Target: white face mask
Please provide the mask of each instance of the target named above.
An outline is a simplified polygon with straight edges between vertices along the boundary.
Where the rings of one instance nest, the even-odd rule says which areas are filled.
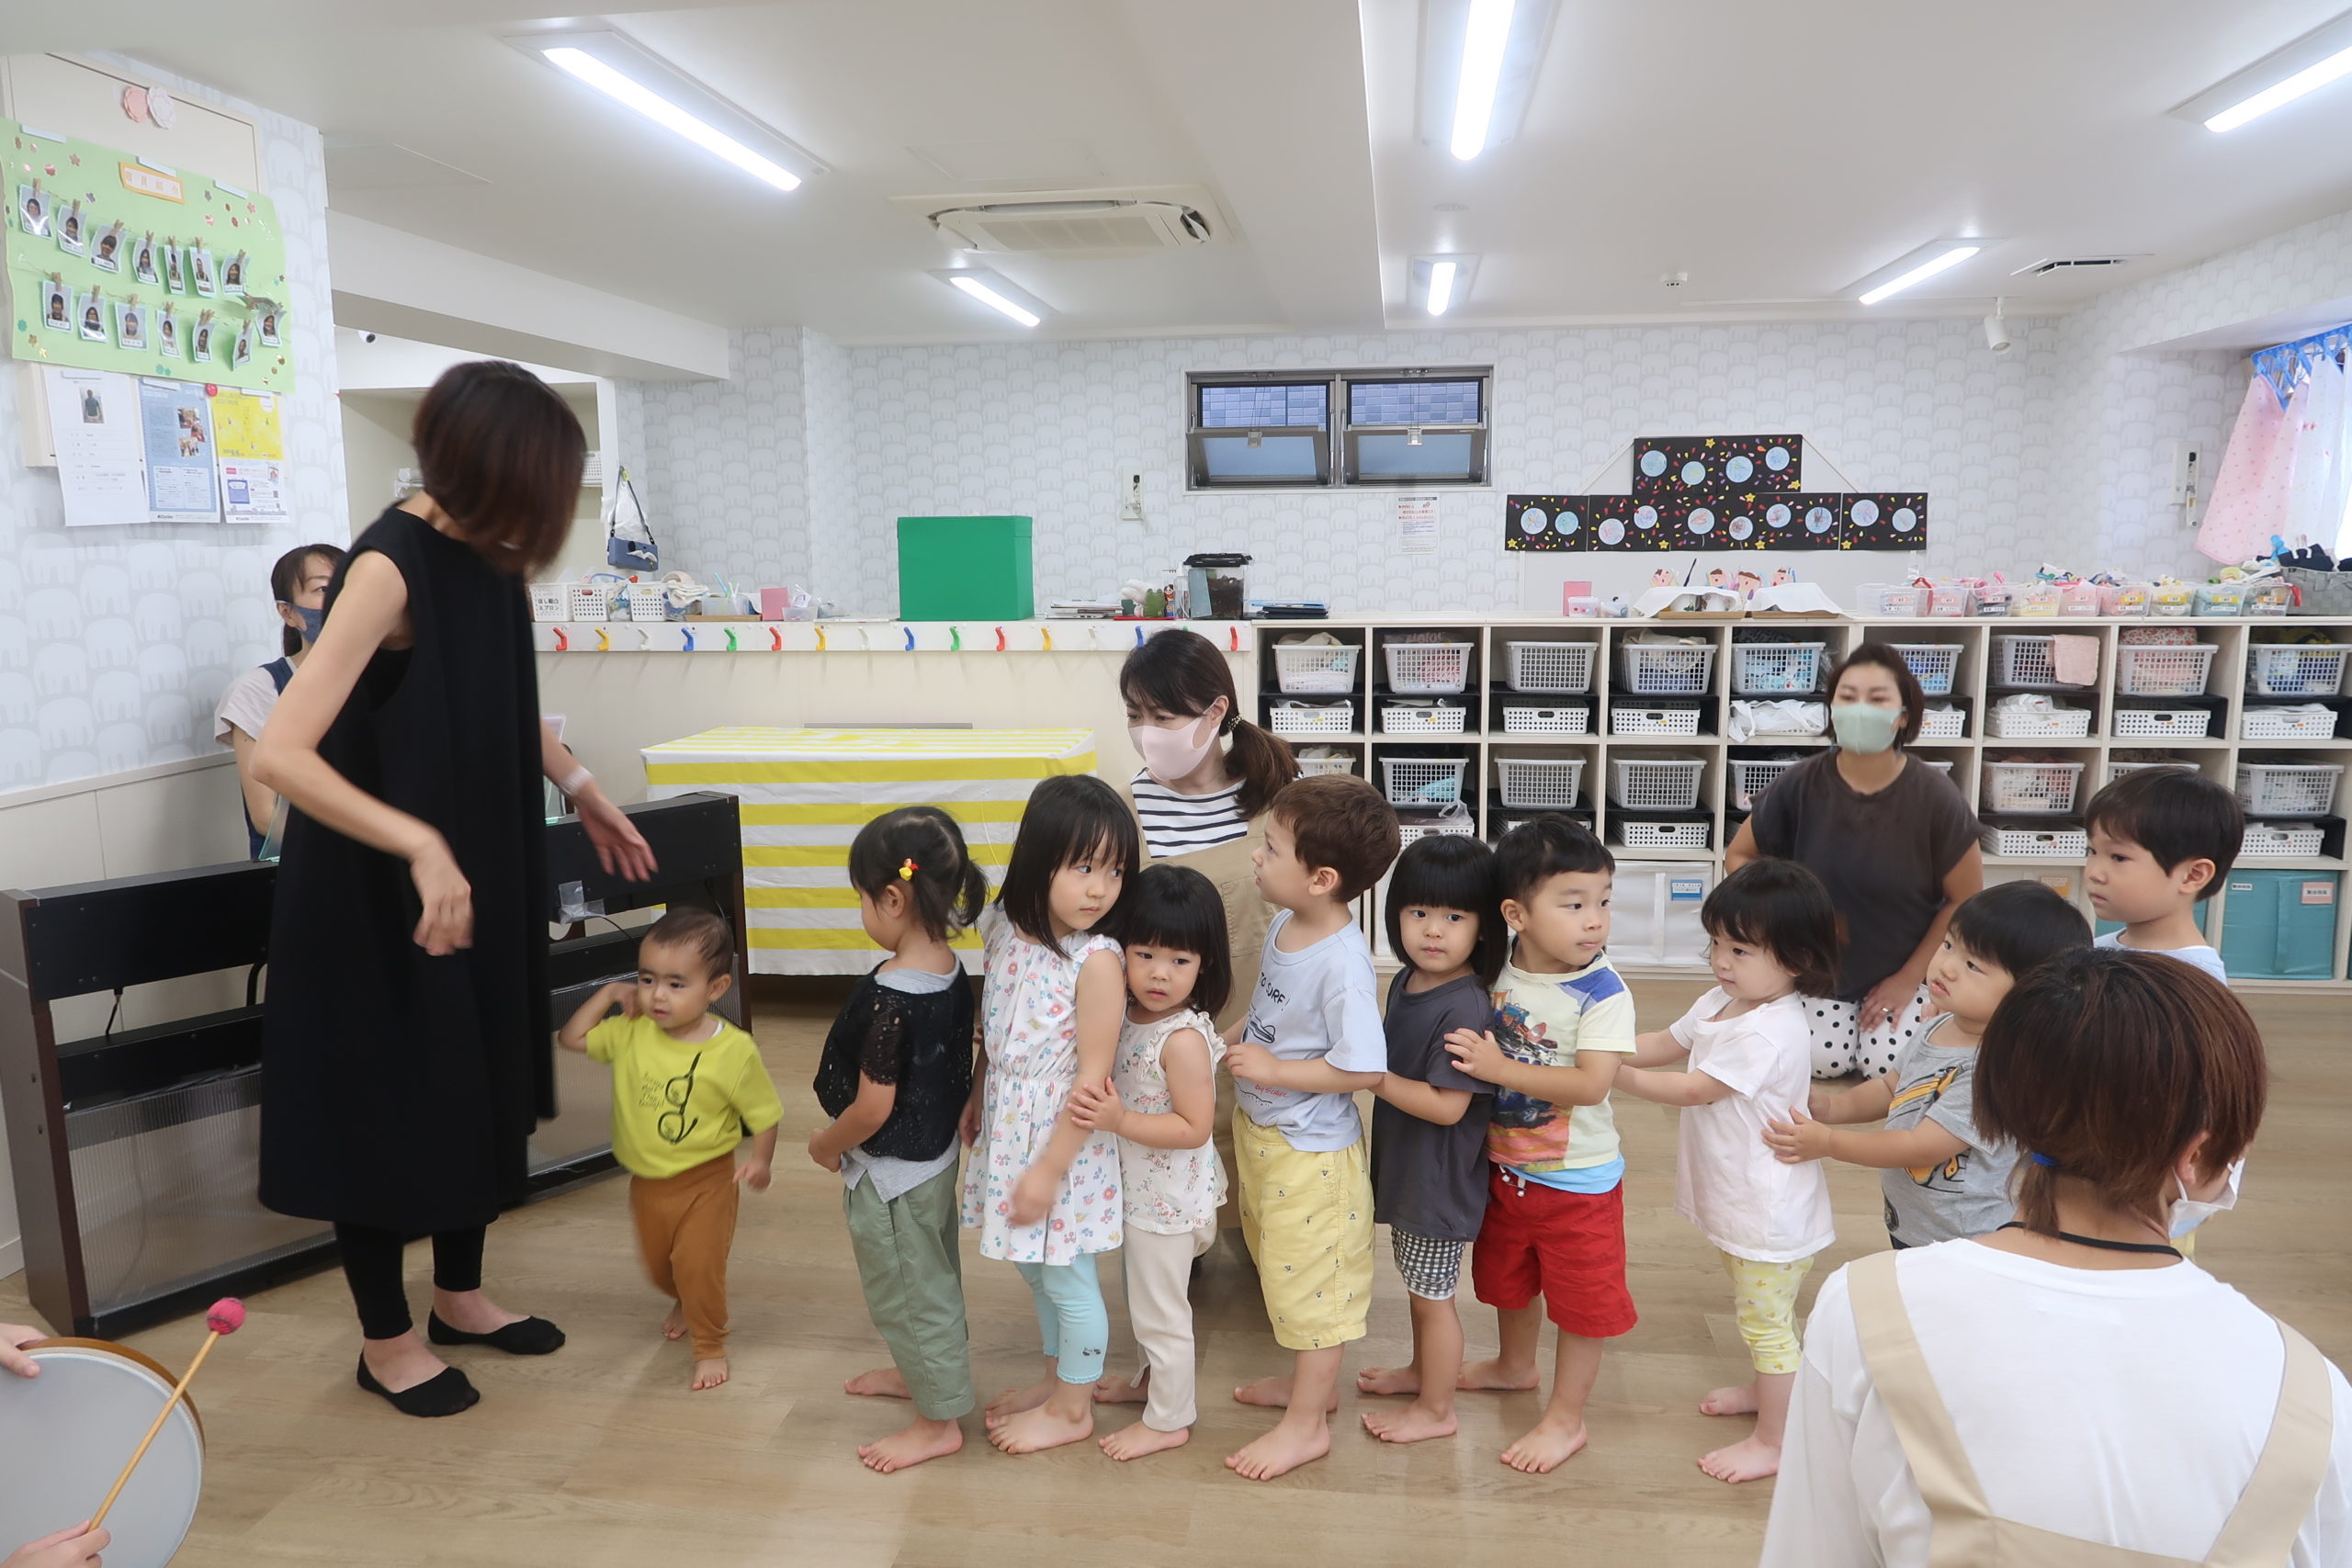
[[[1221,702],[1192,723],[1172,728],[1133,726],[1127,731],[1149,774],[1159,783],[1172,784],[1197,771],[1216,743],[1223,717]]]
[[[2245,1161],[2241,1158],[2228,1166],[2226,1189],[2217,1200],[2202,1201],[2190,1198],[2184,1181],[2177,1175],[2176,1179],[2181,1194],[2170,1206],[2169,1236],[2176,1240],[2191,1233],[2214,1213],[2233,1209],[2237,1201]]]

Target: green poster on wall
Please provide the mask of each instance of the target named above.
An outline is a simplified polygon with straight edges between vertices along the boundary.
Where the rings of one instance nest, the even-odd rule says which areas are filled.
[[[8,352],[18,359],[279,392],[293,386],[284,241],[273,203],[261,194],[229,186],[194,171],[150,164],[116,150],[0,119],[7,156],[0,172],[9,310]]]

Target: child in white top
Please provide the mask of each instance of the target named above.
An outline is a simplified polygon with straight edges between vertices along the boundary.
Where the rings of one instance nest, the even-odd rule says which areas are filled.
[[[1107,1455],[1123,1461],[1182,1445],[1195,1418],[1193,1325],[1188,1290],[1193,1261],[1213,1244],[1227,1180],[1212,1140],[1216,1100],[1215,1072],[1226,1051],[1212,1020],[1229,996],[1232,976],[1222,897],[1206,876],[1188,867],[1159,863],[1142,872],[1121,906],[1117,934],[1124,946],[1128,999],[1111,1084],[1082,1083],[1072,1096],[1071,1116],[1081,1127],[1117,1134],[1125,1204],[1124,1259],[1130,1321],[1146,1364],[1135,1378],[1105,1379],[1093,1395],[1098,1404],[1145,1402],[1141,1420],[1099,1441]]]
[[[1761,858],[1739,868],[1711,893],[1701,911],[1717,985],[1665,1033],[1639,1037],[1634,1066],[1619,1070],[1616,1086],[1635,1097],[1681,1107],[1676,1208],[1714,1244],[1734,1283],[1736,1318],[1755,1374],[1747,1385],[1714,1390],[1700,1404],[1706,1415],[1756,1415],[1752,1436],[1702,1456],[1699,1467],[1720,1481],[1736,1483],[1777,1474],[1795,1373],[1802,1360],[1794,1318],[1797,1294],[1814,1258],[1836,1240],[1826,1182],[1817,1164],[1791,1166],[1778,1161],[1763,1141],[1768,1122],[1791,1116],[1805,1102],[1813,1068],[1808,1016],[1801,997],[1834,995],[1838,957],[1837,918],[1826,891],[1813,874],[1794,862]],[[1651,1065],[1688,1052],[1687,1071],[1661,1073]]]

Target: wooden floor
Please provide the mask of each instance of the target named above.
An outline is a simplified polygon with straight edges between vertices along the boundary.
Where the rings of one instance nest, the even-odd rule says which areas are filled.
[[[1464,1560],[1551,1562],[1565,1549],[1585,1568],[1752,1563],[1770,1502],[1769,1483],[1730,1489],[1700,1474],[1692,1459],[1739,1428],[1694,1413],[1697,1394],[1746,1371],[1714,1254],[1673,1211],[1673,1113],[1622,1099],[1634,1291],[1644,1320],[1607,1358],[1590,1416],[1593,1447],[1549,1478],[1521,1477],[1497,1463],[1497,1450],[1535,1417],[1536,1395],[1464,1395],[1460,1437],[1400,1450],[1366,1438],[1346,1394],[1331,1458],[1269,1485],[1234,1480],[1218,1461],[1266,1422],[1224,1397],[1234,1382],[1283,1368],[1238,1247],[1213,1252],[1199,1287],[1204,1414],[1191,1447],[1121,1468],[1085,1445],[1014,1461],[971,1438],[962,1454],[892,1478],[864,1472],[852,1446],[896,1427],[907,1407],[842,1396],[841,1380],[886,1359],[863,1310],[833,1179],[798,1155],[817,1111],[807,1088],[831,1003],[807,992],[763,998],[758,1034],[787,1107],[776,1185],[746,1201],[732,1269],[735,1380],[720,1391],[688,1393],[686,1351],[658,1338],[662,1305],[639,1275],[619,1179],[512,1214],[492,1232],[492,1288],[503,1301],[560,1321],[571,1344],[543,1361],[464,1356],[485,1397],[473,1412],[444,1421],[406,1420],[353,1386],[356,1330],[339,1275],[319,1276],[252,1299],[250,1325],[212,1357],[198,1390],[209,1437],[207,1499],[180,1563],[194,1568],[287,1564],[730,1568],[733,1564],[949,1565],[1288,1567],[1328,1557],[1362,1568]],[[2202,1262],[2302,1328],[2338,1363],[2352,1361],[2352,1233],[2340,1190],[2352,1094],[2352,1046],[2334,999],[2252,997],[2276,1071],[2269,1119],[2245,1184],[2244,1207],[2205,1231]],[[1026,1293],[1010,1266],[982,1260],[967,1246],[975,1370],[984,1394],[1035,1374],[1037,1337]],[[1815,1272],[1884,1245],[1872,1175],[1832,1167],[1840,1242]],[[1349,1370],[1409,1357],[1406,1303],[1383,1245],[1371,1337],[1350,1348]],[[201,1336],[187,1322],[138,1336],[135,1344],[176,1368]],[[1670,1018],[1695,987],[1637,985],[1645,1022]],[[1473,1355],[1493,1346],[1493,1317],[1464,1292]],[[0,1320],[27,1316],[18,1280],[0,1285]],[[413,1294],[424,1301],[423,1247],[411,1249]],[[1114,1283],[1114,1363],[1126,1341]]]

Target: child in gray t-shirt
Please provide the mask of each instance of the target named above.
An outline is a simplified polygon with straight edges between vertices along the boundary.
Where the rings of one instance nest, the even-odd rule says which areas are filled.
[[[1989,1234],[2014,1217],[2009,1187],[2016,1150],[1984,1137],[1973,1116],[1973,1076],[1983,1030],[2017,978],[2060,952],[2091,944],[2089,925],[2072,904],[2041,882],[2006,883],[1982,891],[1956,908],[1928,976],[1930,998],[1946,1014],[1901,1050],[1893,1074],[1841,1093],[1816,1085],[1810,1094],[1809,1119],[1769,1123],[1764,1138],[1784,1162],[1827,1157],[1880,1169],[1890,1240],[1901,1248]],[[1849,1131],[1847,1124],[1883,1119],[1883,1131]]]

